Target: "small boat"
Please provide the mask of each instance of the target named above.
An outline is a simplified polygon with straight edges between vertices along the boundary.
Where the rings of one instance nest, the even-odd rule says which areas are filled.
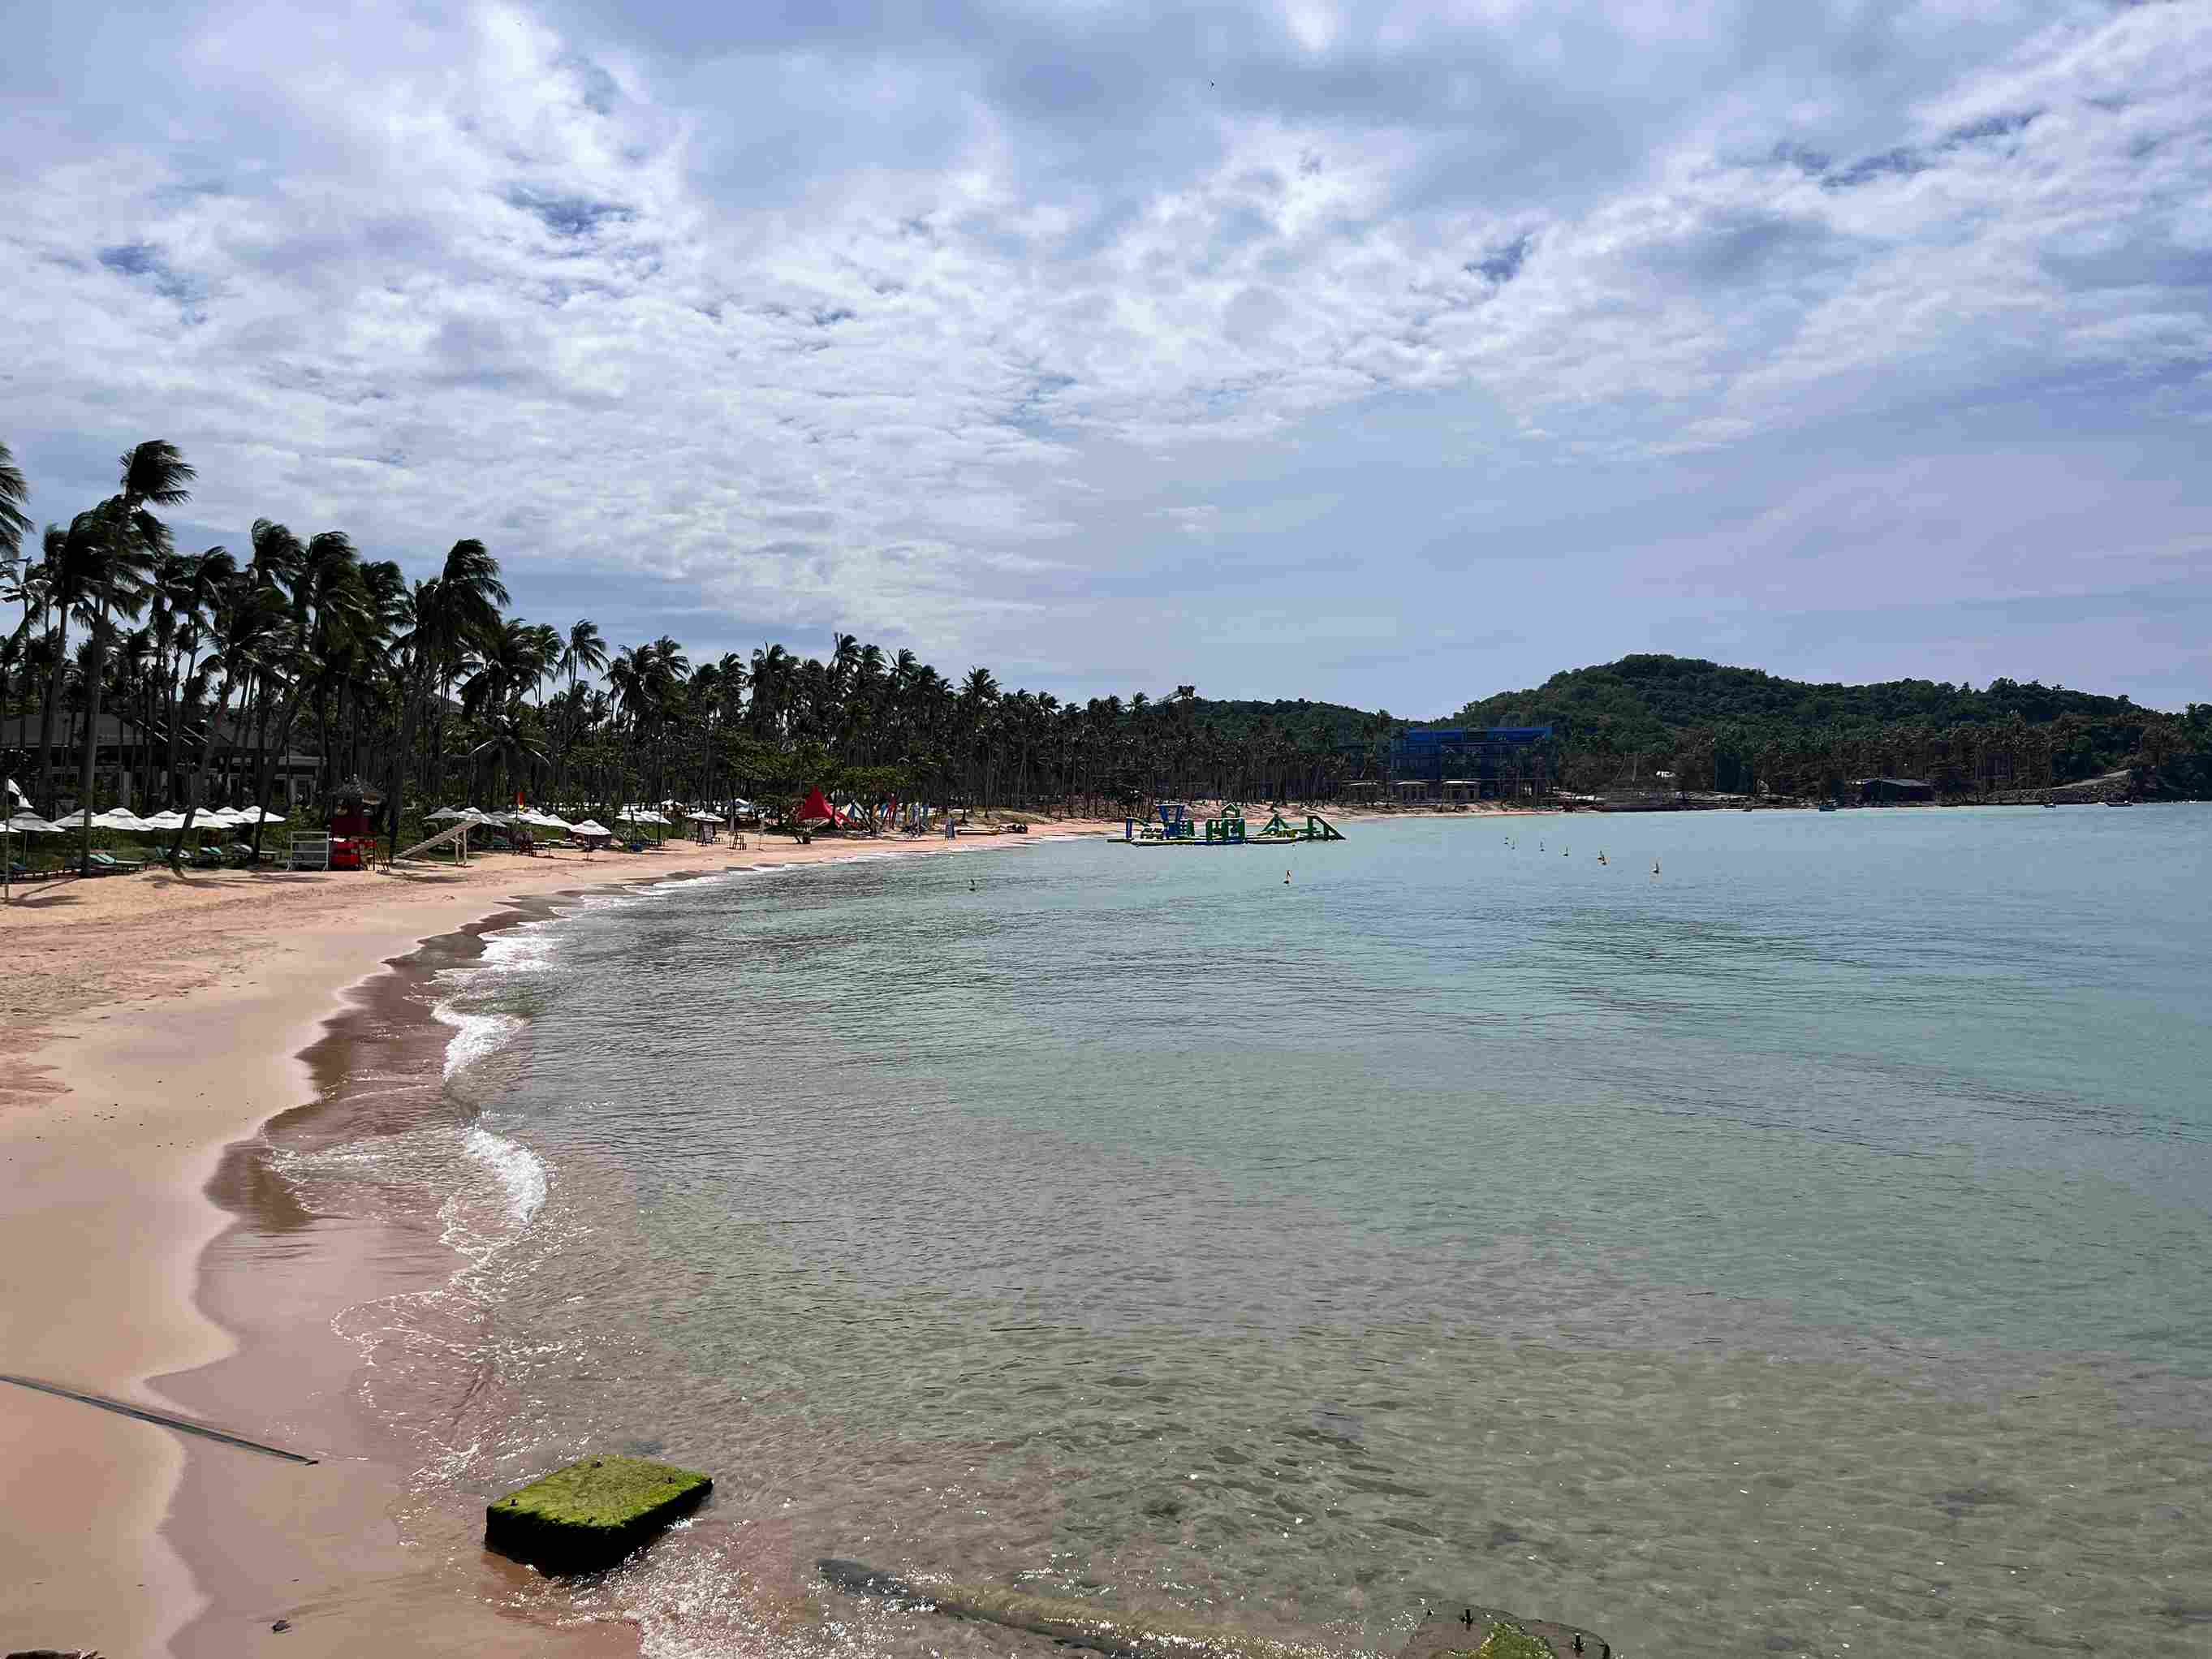
[[[1820,804],[1818,810],[1823,812],[1832,812],[1838,810],[1837,803],[1831,801],[1824,801]]]

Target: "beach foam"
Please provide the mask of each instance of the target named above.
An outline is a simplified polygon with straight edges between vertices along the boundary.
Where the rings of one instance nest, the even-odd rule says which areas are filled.
[[[467,1154],[492,1171],[506,1194],[508,1212],[517,1229],[527,1227],[546,1198],[550,1175],[545,1164],[528,1148],[477,1125],[468,1130],[465,1143]]]

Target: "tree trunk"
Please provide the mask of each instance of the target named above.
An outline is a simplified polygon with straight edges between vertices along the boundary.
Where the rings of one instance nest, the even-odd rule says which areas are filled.
[[[47,696],[41,711],[39,775],[35,785],[48,817],[57,817],[58,797],[52,781],[52,728],[55,712],[59,705],[67,663],[65,617],[48,635],[55,650]]]
[[[180,869],[186,837],[191,832],[198,806],[205,793],[207,775],[214,759],[217,736],[227,712],[233,687],[233,678],[227,672],[214,709],[210,716],[207,738],[203,745],[185,810],[184,823],[178,830],[171,859],[172,872]]]
[[[107,605],[104,599],[94,618],[85,672],[88,714],[85,733],[81,750],[79,808],[84,820],[81,830],[80,875],[88,874],[91,829],[89,820],[98,740],[106,628]],[[121,751],[118,732],[118,764]]]
[[[257,817],[252,828],[251,844],[257,866],[276,768],[289,745],[290,734],[303,698],[304,681],[295,679],[294,690],[276,722],[277,728],[273,748],[263,750],[256,789]]]

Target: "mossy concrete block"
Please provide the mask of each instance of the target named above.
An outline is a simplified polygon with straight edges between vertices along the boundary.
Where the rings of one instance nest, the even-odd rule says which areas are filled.
[[[1414,1631],[1399,1659],[1613,1659],[1609,1641],[1584,1628],[1549,1620],[1527,1619],[1492,1607],[1470,1606],[1449,1620],[1427,1620]]]
[[[639,1457],[607,1455],[582,1460],[541,1478],[488,1507],[485,1545],[494,1551],[557,1575],[590,1571],[612,1565],[704,1500],[713,1487],[710,1475]]]

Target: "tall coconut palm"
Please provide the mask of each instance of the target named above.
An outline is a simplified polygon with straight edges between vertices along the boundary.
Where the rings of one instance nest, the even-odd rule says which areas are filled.
[[[15,568],[21,559],[24,535],[32,529],[32,521],[23,510],[28,501],[28,484],[7,445],[0,441],[0,579],[16,580]]]
[[[213,706],[171,862],[173,870],[180,863],[185,842],[205,794],[208,775],[216,757],[218,738],[224,732],[234,690],[261,672],[272,645],[283,636],[288,617],[287,606],[280,591],[242,571],[216,583],[212,608],[210,664],[220,675],[220,690]],[[230,741],[224,745],[226,757],[235,749],[234,726]]]
[[[406,659],[400,739],[391,764],[389,803],[395,829],[400,808],[406,761],[412,750],[419,720],[427,709],[434,690],[447,690],[469,648],[499,632],[501,607],[508,603],[509,596],[499,576],[499,565],[480,540],[465,538],[452,545],[435,579],[416,584],[410,604],[409,630],[403,639]],[[441,781],[440,745],[434,738],[429,784],[434,789]]]
[[[586,703],[575,694],[581,674],[604,672],[608,660],[605,643],[595,622],[581,617],[572,624],[562,646],[556,672],[567,675],[570,694],[566,708],[562,711],[560,753],[556,763],[555,788],[560,789],[566,774],[568,750],[582,729],[580,718]]]
[[[95,510],[101,566],[97,574],[87,686],[88,713],[80,761],[80,806],[88,811],[80,847],[81,868],[89,868],[91,844],[88,810],[91,802],[101,697],[102,668],[112,611],[137,617],[149,574],[169,542],[167,529],[149,508],[177,507],[191,500],[190,484],[197,473],[172,443],[159,440],[142,442],[119,458],[119,493]]]
[[[170,619],[170,658],[165,671],[163,799],[176,797],[179,730],[198,696],[189,689],[204,679],[198,660],[218,594],[238,575],[237,563],[226,548],[217,545],[196,555],[166,560],[155,584],[156,603]]]

